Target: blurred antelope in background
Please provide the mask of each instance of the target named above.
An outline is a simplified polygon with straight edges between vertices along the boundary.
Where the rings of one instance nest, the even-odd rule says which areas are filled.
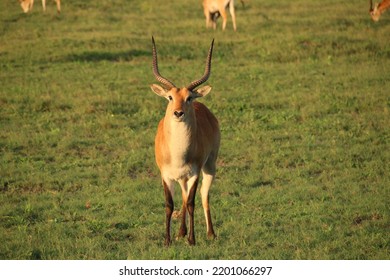
[[[206,18],[206,27],[212,27],[216,30],[216,22],[219,16],[222,16],[223,20],[222,26],[222,30],[225,30],[227,21],[227,17],[226,8],[230,7],[229,8],[230,13],[232,18],[234,31],[236,31],[236,22],[235,15],[234,0],[203,0],[203,4],[204,14]]]
[[[25,14],[32,10],[34,2],[34,0],[19,0],[21,6]],[[60,13],[61,11],[61,5],[60,0],[53,0],[56,2],[57,6],[57,12]],[[46,0],[42,0],[42,3],[43,11],[46,11]]]
[[[378,21],[382,13],[386,10],[390,8],[390,0],[384,0],[378,4],[377,2],[374,7],[373,2],[374,1],[370,0],[370,10],[369,10],[372,20],[376,22]]]
[[[168,100],[165,116],[159,123],[155,140],[155,154],[156,162],[160,170],[165,196],[166,226],[165,246],[171,245],[170,224],[174,206],[174,185],[176,181],[180,184],[182,193],[182,207],[181,224],[178,237],[184,237],[187,233],[186,219],[188,211],[190,225],[188,241],[190,245],[195,245],[194,224],[194,215],[195,199],[200,173],[202,171],[202,185],[200,190],[207,228],[208,237],[215,238],[209,205],[209,190],[216,173],[216,162],[220,144],[220,133],[218,121],[205,105],[194,100],[210,93],[211,87],[207,86],[195,89],[208,80],[211,69],[211,62],[214,39],[211,44],[208,55],[204,75],[198,80],[191,82],[188,86],[181,88],[176,87],[172,82],[160,75],[158,68],[156,46],[152,36],[153,52],[153,72],[155,77],[163,86],[155,84],[151,85],[152,91]]]

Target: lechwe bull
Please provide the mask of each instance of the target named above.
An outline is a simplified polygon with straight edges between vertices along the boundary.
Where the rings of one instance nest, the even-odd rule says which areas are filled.
[[[152,36],[153,54],[153,72],[156,79],[163,85],[151,84],[152,91],[158,95],[167,99],[168,103],[164,117],[159,123],[155,140],[155,159],[160,170],[165,196],[166,226],[165,243],[168,247],[171,243],[171,219],[174,208],[174,186],[177,181],[180,185],[182,196],[181,221],[178,238],[186,236],[187,232],[186,218],[189,214],[189,228],[188,241],[190,245],[195,245],[194,222],[195,197],[201,172],[202,174],[202,185],[200,190],[206,223],[208,238],[215,238],[209,204],[209,190],[216,173],[216,164],[220,143],[220,133],[218,121],[208,108],[195,100],[207,95],[211,91],[211,86],[197,87],[206,82],[210,75],[214,39],[212,42],[208,53],[204,75],[199,79],[192,82],[187,87],[179,88],[159,73],[157,59],[157,50]]]
[[[222,26],[222,30],[225,30],[227,22],[227,15],[226,10],[228,7],[232,18],[232,19],[234,31],[236,31],[236,20],[235,15],[234,0],[203,0],[203,4],[204,14],[206,18],[206,27],[212,27],[216,30],[216,22],[220,15],[221,16],[223,20]]]
[[[380,20],[379,19],[382,13],[386,10],[390,8],[390,0],[384,0],[378,4],[377,2],[374,7],[373,2],[374,1],[370,0],[370,10],[369,10],[372,20],[376,22]]]
[[[34,1],[35,0],[19,0],[21,6],[25,14],[31,11],[33,7]],[[61,5],[60,0],[53,0],[56,2],[57,8],[57,13],[60,13],[61,11]],[[42,0],[42,3],[43,11],[46,11],[46,0]]]

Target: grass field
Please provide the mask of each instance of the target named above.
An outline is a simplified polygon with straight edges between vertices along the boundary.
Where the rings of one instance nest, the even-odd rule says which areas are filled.
[[[390,205],[389,146],[390,118],[390,12],[384,14],[378,23],[371,22],[368,12],[368,1],[248,0],[245,8],[236,2],[237,32],[233,32],[230,16],[225,33],[221,31],[221,20],[216,31],[206,29],[200,0],[174,1],[109,0],[105,1],[80,0],[62,1],[62,15],[57,15],[54,2],[49,2],[45,14],[37,0],[31,14],[23,14],[17,1],[5,0],[0,5],[0,259],[390,259]],[[197,246],[189,247],[184,240],[174,241],[170,248],[164,248],[164,195],[154,157],[154,137],[158,121],[164,115],[166,102],[150,91],[149,85],[155,82],[151,69],[151,35],[156,38],[161,73],[179,85],[184,85],[202,75],[209,43],[215,38],[212,73],[208,82],[214,90],[202,100],[220,120],[222,140],[216,181],[210,190],[212,213],[218,238],[213,241],[207,240],[203,213],[199,197],[196,202],[195,227]],[[180,191],[177,187],[175,202],[180,205]],[[178,231],[178,221],[173,221],[173,235]]]

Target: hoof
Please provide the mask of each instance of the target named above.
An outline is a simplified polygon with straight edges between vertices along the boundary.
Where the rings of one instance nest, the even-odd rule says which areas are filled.
[[[166,247],[170,247],[171,244],[171,240],[170,239],[166,239],[164,243],[165,248]]]
[[[180,240],[179,239],[184,237],[187,235],[187,231],[186,228],[182,228],[184,229],[180,229],[178,234],[176,240]]]
[[[195,239],[188,238],[188,244],[191,246],[195,246]]]
[[[213,232],[211,232],[207,234],[207,238],[210,240],[215,240],[217,237],[215,233]]]

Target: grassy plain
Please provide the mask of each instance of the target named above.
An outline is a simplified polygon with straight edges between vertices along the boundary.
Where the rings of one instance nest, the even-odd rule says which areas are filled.
[[[23,15],[17,1],[0,1],[0,259],[390,259],[389,109],[390,105],[390,12],[377,23],[370,22],[367,1],[250,0],[244,9],[238,2],[236,10],[238,31],[233,33],[230,18],[226,30],[206,30],[200,1],[143,1],[139,0],[99,1],[85,0],[63,1],[61,15],[56,15],[54,3],[49,3],[45,14],[37,1],[31,14]],[[184,240],[175,241],[170,248],[163,247],[164,225],[164,198],[158,171],[154,162],[153,140],[157,124],[164,113],[166,102],[151,92],[148,85],[155,82],[151,70],[151,35],[156,39],[160,57],[160,71],[181,86],[202,75],[206,55],[211,39],[215,38],[212,74],[208,82],[214,90],[202,100],[220,120],[222,140],[217,179],[211,190],[211,206],[218,240],[206,240],[204,217],[198,196],[195,225],[197,246],[189,247]],[[180,205],[179,188],[176,195],[176,206]],[[178,229],[178,221],[173,221],[174,234]]]

